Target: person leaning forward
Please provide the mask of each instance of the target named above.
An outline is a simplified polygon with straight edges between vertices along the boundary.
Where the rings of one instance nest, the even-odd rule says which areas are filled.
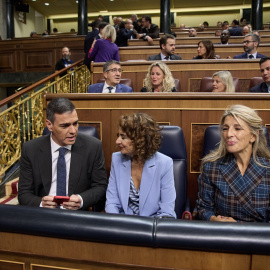
[[[90,207],[100,202],[105,196],[107,185],[107,178],[104,163],[104,157],[101,143],[98,139],[78,133],[78,116],[74,104],[65,98],[55,98],[47,105],[47,116],[46,123],[51,135],[45,135],[27,142],[23,144],[20,162],[20,172],[18,188],[18,200],[21,205],[25,205],[39,207],[56,208],[57,204],[54,200],[54,196],[59,194],[59,187],[61,182],[66,181],[61,195],[70,197],[69,201],[62,203],[63,208],[75,210],[80,209],[86,210]],[[58,162],[59,155],[64,148],[64,157],[65,175],[60,181],[59,178],[61,174],[58,169]]]

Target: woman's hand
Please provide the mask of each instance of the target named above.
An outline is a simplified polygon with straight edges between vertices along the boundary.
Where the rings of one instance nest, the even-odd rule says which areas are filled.
[[[91,48],[94,48],[94,46],[96,42],[96,38],[94,38]]]
[[[238,222],[235,220],[231,217],[227,217],[219,215],[217,216],[211,216],[210,221],[219,222]]]

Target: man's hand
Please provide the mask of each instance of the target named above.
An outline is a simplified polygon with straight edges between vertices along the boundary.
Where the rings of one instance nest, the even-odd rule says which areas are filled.
[[[53,201],[54,199],[54,197],[52,196],[44,196],[42,199],[42,207],[51,208],[55,208],[57,207],[57,203]]]
[[[227,217],[219,215],[217,216],[211,216],[210,221],[223,222],[236,222],[236,220],[235,220],[231,217]]]
[[[67,209],[74,210],[78,210],[80,208],[81,204],[81,198],[79,196],[75,195],[71,195],[70,198],[71,199],[67,202],[63,202],[62,206]]]

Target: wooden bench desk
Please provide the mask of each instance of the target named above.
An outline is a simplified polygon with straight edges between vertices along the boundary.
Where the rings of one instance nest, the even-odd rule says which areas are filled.
[[[215,60],[190,60],[170,61],[166,61],[166,63],[169,67],[174,77],[180,80],[182,91],[187,92],[199,92],[201,78],[206,77],[211,77],[216,71],[227,70],[231,72],[233,76],[239,78],[241,92],[248,92],[250,79],[253,77],[257,77],[261,76],[259,66],[259,59],[245,60],[213,59]],[[143,81],[147,73],[149,65],[154,62],[152,61],[135,62],[130,61],[126,62],[121,62],[122,68],[123,69],[122,78],[131,78],[133,85],[133,90],[139,92],[143,86]],[[96,63],[92,62],[91,67],[92,83],[96,83],[98,79],[103,79],[103,63]]]

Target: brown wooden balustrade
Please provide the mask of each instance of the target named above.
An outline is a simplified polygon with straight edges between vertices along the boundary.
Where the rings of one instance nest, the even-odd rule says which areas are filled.
[[[91,125],[96,127],[100,135],[102,141],[105,158],[107,172],[109,173],[112,153],[119,150],[115,146],[116,135],[118,131],[118,119],[120,115],[138,112],[143,112],[153,116],[161,125],[174,125],[181,126],[184,132],[187,150],[188,162],[188,195],[191,199],[192,205],[194,206],[198,191],[197,184],[197,178],[199,174],[200,160],[202,156],[204,132],[207,126],[219,123],[220,118],[223,112],[229,105],[236,104],[241,104],[257,109],[267,128],[270,128],[270,94],[241,93],[149,93],[131,93],[127,94],[121,93],[117,94],[61,94],[61,96],[69,98],[75,104],[77,111],[80,125]],[[44,98],[44,114],[47,102],[57,95],[47,94]]]
[[[260,77],[261,75],[259,67],[259,59],[249,60],[237,60],[215,59],[213,60],[196,60],[166,61],[166,63],[172,72],[174,78],[179,79],[181,84],[181,88],[183,92],[198,92],[200,88],[200,82],[202,77],[211,77],[216,72],[222,70],[227,70],[231,72],[233,77],[239,78],[240,82],[240,88],[241,92],[248,92],[250,80],[253,77]],[[139,92],[143,86],[143,81],[147,73],[149,65],[154,62],[147,61],[141,62],[131,62],[121,62],[123,71],[122,78],[131,78],[133,85],[133,91]],[[91,63],[91,69],[92,83],[96,83],[98,79],[103,78],[103,63]]]

